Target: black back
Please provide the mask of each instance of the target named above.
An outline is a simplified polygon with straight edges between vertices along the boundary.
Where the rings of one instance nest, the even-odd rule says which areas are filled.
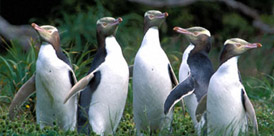
[[[91,101],[91,98],[93,93],[97,88],[100,83],[101,77],[101,73],[102,72],[98,71],[94,73],[94,77],[89,83],[85,89],[80,93],[79,106],[78,104],[77,115],[77,128],[78,132],[84,133],[86,134],[90,134],[91,130],[91,127],[89,121],[89,116],[88,114]]]
[[[93,93],[97,88],[100,83],[101,79],[101,73],[102,72],[98,71],[94,73],[94,77],[93,78],[89,83],[85,90],[84,90],[80,93],[79,102],[78,100],[77,119],[77,126],[78,132],[83,132],[81,133],[89,134],[91,131],[91,127],[89,123],[88,113],[92,96]],[[88,74],[95,70],[98,67],[104,62],[107,55],[107,53],[105,47],[105,37],[97,34],[97,39],[99,46],[99,48],[94,58],[89,71]]]
[[[106,50],[103,46],[103,48],[100,48],[97,52],[95,56],[91,65],[91,67],[88,73],[88,74],[92,72],[93,71],[105,61],[105,58],[107,54]]]
[[[244,109],[246,112],[245,99],[244,94],[245,96],[245,92],[242,88],[241,91],[241,98]]]
[[[204,51],[200,51],[202,52],[198,52],[191,54],[191,52],[187,62],[190,68],[192,76],[195,80],[195,89],[194,94],[195,92],[198,101],[200,101],[201,97],[207,93],[207,89],[209,84],[209,81],[214,72],[214,70],[211,62],[208,57],[207,53]]]
[[[88,73],[88,74],[92,72],[93,71],[105,61],[105,58],[107,54],[105,47],[105,40],[106,36],[102,35],[101,36],[97,30],[97,34],[96,32],[97,36],[98,48],[98,52],[97,50],[96,54],[92,62],[91,67]]]
[[[56,51],[57,57],[68,65],[72,68],[71,64],[67,56],[61,51]]]
[[[69,66],[72,70],[72,66],[67,56],[61,51],[63,49],[58,50],[60,51],[56,51],[57,57],[68,65],[69,65]],[[74,86],[76,82],[73,76],[74,76],[73,73],[73,71],[69,70],[69,73],[68,71],[70,81],[72,88]]]
[[[74,78],[73,71],[69,70],[69,77],[72,88],[73,87],[77,81],[74,80]]]

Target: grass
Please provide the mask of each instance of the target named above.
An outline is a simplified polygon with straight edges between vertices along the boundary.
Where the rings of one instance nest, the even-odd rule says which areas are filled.
[[[65,132],[65,131],[59,129],[58,126],[48,127],[43,128],[45,129],[40,129],[39,125],[36,124],[34,118],[31,114],[32,111],[28,110],[30,109],[24,109],[24,112],[18,117],[13,121],[9,120],[8,117],[7,111],[8,107],[4,106],[2,108],[1,106],[0,117],[0,124],[1,126],[0,131],[0,135],[77,135],[77,131],[69,131]],[[182,116],[182,111],[180,107],[176,107],[175,110],[173,125],[173,134],[176,135],[194,135],[194,129],[192,126],[191,120],[189,115],[187,115],[184,119]],[[128,112],[128,110],[126,109],[120,123],[116,132],[116,135],[126,135],[124,136],[132,135],[136,135],[136,131],[135,126],[133,122],[133,118],[132,113]],[[133,107],[131,106],[127,104],[126,107]],[[94,135],[96,134],[91,134]]]
[[[243,80],[247,93],[253,104],[256,111],[260,135],[273,135],[274,125],[274,69],[274,56],[273,52],[274,46],[273,41],[274,35],[262,35],[254,37],[255,31],[250,24],[243,20],[243,17],[233,13],[229,13],[223,18],[222,23],[229,27],[224,27],[219,31],[212,33],[213,37],[213,46],[209,56],[213,63],[215,70],[218,66],[218,57],[224,41],[231,36],[244,38],[251,42],[261,42],[264,47],[243,54],[239,61],[239,68],[242,74]],[[0,59],[0,136],[5,135],[77,135],[77,131],[69,131],[65,132],[59,129],[57,126],[40,129],[35,120],[35,94],[22,106],[21,111],[15,120],[8,119],[8,107],[14,95],[18,90],[32,75],[35,71],[35,63],[38,51],[33,46],[30,51],[26,53],[21,50],[19,45],[12,44],[7,46],[7,50],[5,54],[1,54]],[[96,5],[91,7],[84,7],[89,9],[83,13],[81,6],[77,6],[77,14],[62,13],[62,18],[52,19],[50,24],[56,25],[61,33],[61,43],[64,51],[72,62],[74,71],[78,80],[82,78],[88,71],[92,60],[96,51],[96,37],[95,22],[100,18],[104,16],[112,16],[112,12],[108,11],[100,1],[96,0]],[[182,52],[188,44],[183,36],[179,36],[172,31],[173,26],[187,27],[200,24],[194,23],[197,18],[191,13],[191,9],[185,8],[174,8],[170,9],[166,9],[170,15],[167,19],[167,23],[163,25],[164,33],[160,32],[161,41],[162,47],[167,54],[177,76],[178,70],[181,62]],[[143,34],[143,16],[137,12],[131,12],[122,15],[123,21],[120,25],[116,37],[123,50],[123,54],[129,65],[133,64],[135,55],[141,43]],[[130,82],[128,96],[124,113],[115,135],[136,135],[135,125],[133,120],[132,99],[133,101],[132,90],[132,85]],[[181,108],[176,104],[172,126],[172,135],[195,135],[194,129],[189,114],[183,117]],[[142,13],[147,9],[141,8]],[[263,18],[267,20],[268,16]],[[209,8],[202,8],[206,10]]]
[[[35,95],[30,98],[23,106],[19,116],[13,121],[8,119],[8,107],[15,93],[26,80],[31,76],[34,71],[37,52],[34,47],[29,52],[25,53],[21,51],[13,45],[8,48],[8,52],[4,57],[0,55],[0,67],[1,71],[8,71],[6,72],[1,72],[0,81],[1,96],[0,97],[0,135],[50,135],[77,135],[77,131],[71,131],[65,132],[59,129],[58,126],[51,127],[47,127],[43,129],[39,128],[35,121],[34,103],[35,99]],[[244,84],[248,94],[255,108],[257,116],[260,135],[271,135],[274,128],[274,115],[273,117],[274,101],[273,97],[274,95],[274,77],[269,75],[262,74],[260,78],[250,77],[244,77]],[[129,91],[125,111],[117,130],[116,135],[136,135],[136,131],[133,119],[132,102],[132,95],[131,82],[129,85]],[[194,129],[189,115],[187,114],[183,118],[181,106],[175,107],[174,118],[172,125],[172,135],[195,135]],[[88,56],[93,50],[86,49],[81,52],[69,51],[64,50],[68,56],[72,56],[74,54],[81,54],[78,60],[71,59],[78,79],[85,75],[92,60],[92,56]]]

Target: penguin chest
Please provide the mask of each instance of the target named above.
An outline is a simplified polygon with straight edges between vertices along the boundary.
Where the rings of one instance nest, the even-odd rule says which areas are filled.
[[[167,57],[163,50],[157,49],[151,50],[153,49],[142,48],[144,49],[139,50],[136,56],[134,64],[133,77],[133,102],[134,118],[136,125],[137,129],[147,129],[146,125],[150,124],[150,129],[157,129],[162,125],[164,126],[169,124],[171,120],[170,120],[173,112],[169,112],[169,113],[166,117],[163,112],[164,108],[164,103],[172,88],[172,85],[168,71],[168,66],[169,62]]]
[[[54,101],[59,102],[63,101],[62,97],[64,97],[71,87],[71,85],[69,77],[69,66],[57,57],[54,50],[51,45],[45,45],[41,47],[36,65],[36,79],[38,82],[38,86],[36,86],[37,91],[39,96],[39,93],[44,93],[47,97],[45,98],[49,98],[53,100],[50,101],[52,102]],[[39,91],[42,89],[44,91]]]
[[[89,110],[89,120],[94,132],[95,131],[99,135],[102,131],[106,134],[110,134],[115,131],[122,116],[123,111],[125,106],[128,90],[129,73],[128,66],[125,60],[122,56],[111,55],[107,55],[104,63],[100,66],[99,70],[101,74],[101,79],[99,85],[95,91],[92,95],[91,102]]]
[[[182,61],[181,66],[180,64],[179,75],[179,82],[181,82],[185,80],[188,76],[190,74],[190,70],[189,66],[186,61]]]
[[[182,62],[180,66],[179,73],[179,82],[181,82],[185,80],[187,78],[191,71],[190,72],[190,68],[187,62],[187,61],[189,57],[190,52],[194,49],[195,46],[191,44],[185,49],[185,50],[182,57]]]
[[[98,101],[104,101],[110,104],[114,104],[115,102],[112,101],[118,101],[122,98],[122,102],[127,94],[128,87],[129,73],[128,65],[124,58],[120,47],[114,36],[110,36],[105,39],[106,46],[106,50],[107,54],[104,62],[99,66],[99,70],[101,73],[101,79],[97,89],[96,90],[93,95],[92,101],[95,102],[98,98]]]
[[[243,87],[238,78],[238,76],[231,76],[234,74],[220,74],[216,72],[212,77],[210,81],[208,89],[207,104],[207,113],[209,125],[215,127],[228,127],[229,124],[234,127],[237,126],[241,126],[246,122],[245,113],[241,97],[241,90]]]
[[[127,89],[129,77],[129,73],[128,66],[124,58],[120,58],[113,56],[109,55],[108,57],[107,55],[105,62],[100,66],[101,78],[100,83],[93,95],[92,102],[94,99],[94,102],[97,98],[102,100],[103,101],[109,101],[111,104],[115,98],[118,100],[121,99],[118,97],[122,96],[124,96],[123,97],[127,95]],[[98,97],[97,95],[98,92]]]
[[[154,99],[158,99],[162,100],[165,99],[171,90],[172,86],[171,87],[171,82],[168,71],[168,66],[169,62],[167,57],[165,53],[164,53],[162,49],[156,49],[144,48],[138,52],[136,56],[134,64],[133,77],[133,85],[134,93],[137,93],[136,97],[142,97],[139,99],[145,100],[148,96],[147,100],[153,101]]]
[[[64,98],[69,91],[72,86],[70,82],[69,75],[69,66],[57,57],[54,50],[51,45],[42,45],[40,49],[39,55],[36,64],[36,91],[37,101],[36,105],[37,121],[46,122],[45,124],[52,125],[51,123],[54,121],[60,121],[61,126],[67,129],[72,127],[65,124],[73,125],[72,124],[76,120],[75,116],[76,104],[76,96],[70,100],[65,104],[63,104]]]
[[[161,47],[159,39],[159,33],[157,28],[153,27],[146,32],[146,33],[142,42],[142,44],[136,55],[134,64],[133,75],[133,89],[134,89],[136,93],[141,93],[137,96],[145,97],[144,96],[152,97],[148,99],[166,99],[167,93],[168,95],[171,90],[171,81],[169,75],[168,67],[169,61],[165,53]]]

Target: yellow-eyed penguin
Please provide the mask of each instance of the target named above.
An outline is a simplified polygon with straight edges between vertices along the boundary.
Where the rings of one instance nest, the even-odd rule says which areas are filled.
[[[247,95],[244,87],[242,83],[241,84],[241,79],[237,64],[239,56],[243,53],[250,49],[259,47],[263,46],[259,43],[249,43],[244,40],[237,38],[233,38],[227,40],[224,44],[224,46],[220,56],[220,65],[218,69],[212,76],[209,83],[208,91],[207,96],[203,98],[199,104],[197,110],[200,113],[195,113],[198,115],[202,113],[202,110],[206,110],[207,124],[207,133],[210,135],[232,135],[236,136],[240,134],[246,133],[248,127],[247,125],[248,121],[247,119],[248,117],[253,125],[255,135],[258,133],[258,129],[256,116],[254,108]]]
[[[199,101],[207,92],[209,82],[210,78],[214,72],[212,64],[209,58],[208,59],[208,54],[211,48],[211,43],[210,39],[211,35],[209,31],[202,27],[191,27],[187,29],[182,28],[178,27],[174,27],[174,30],[179,33],[184,34],[190,43],[188,47],[185,50],[182,57],[182,61],[179,72],[179,78],[180,84],[174,88],[167,98],[164,109],[166,114],[177,102],[183,98],[196,130],[198,130],[200,126],[199,126],[195,116],[195,111]]]
[[[81,91],[79,101],[77,121],[78,132],[89,133],[91,128],[96,134],[101,135],[114,135],[120,121],[125,106],[128,90],[129,72],[128,65],[123,56],[122,51],[120,46],[116,40],[115,36],[118,25],[122,22],[122,18],[115,19],[111,17],[105,17],[97,20],[97,40],[99,47],[87,76],[83,77],[79,82],[77,82],[70,92],[66,99],[67,100],[71,99],[70,97],[75,95],[77,92]]]
[[[41,26],[41,27],[34,23],[32,23],[32,27],[37,31],[41,39],[42,44],[39,51],[38,58],[36,62],[36,73],[21,87],[13,100],[9,110],[10,110],[10,117],[13,118],[14,116],[15,108],[21,105],[26,98],[36,91],[36,120],[42,129],[45,126],[53,126],[55,121],[59,127],[65,130],[74,130],[76,123],[77,97],[75,96],[72,98],[65,104],[63,102],[67,93],[69,92],[73,85],[77,82],[69,61],[67,57],[64,55],[60,46],[60,39],[58,31],[55,27],[48,25]]]
[[[167,56],[161,47],[159,37],[159,27],[165,20],[169,13],[162,13],[159,11],[154,10],[150,10],[145,13],[144,18],[144,32],[145,34],[141,46],[138,51],[135,58],[133,70],[133,101],[134,121],[136,125],[138,135],[141,134],[141,131],[146,131],[150,130],[150,133],[160,131],[164,128],[170,129],[173,113],[172,111],[165,116],[163,106],[166,98],[172,89],[172,85],[177,85],[178,82],[175,76]]]

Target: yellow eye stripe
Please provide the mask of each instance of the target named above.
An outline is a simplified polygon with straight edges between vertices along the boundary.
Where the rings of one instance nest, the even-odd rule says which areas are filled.
[[[229,44],[237,45],[238,44],[248,44],[248,42],[239,38],[233,38],[226,40],[224,44],[224,45]]]
[[[211,37],[211,35],[209,31],[202,27],[198,27],[196,26],[194,27],[189,28],[186,30],[189,30],[191,32],[195,31],[196,32],[199,34],[204,34],[210,37]]]

